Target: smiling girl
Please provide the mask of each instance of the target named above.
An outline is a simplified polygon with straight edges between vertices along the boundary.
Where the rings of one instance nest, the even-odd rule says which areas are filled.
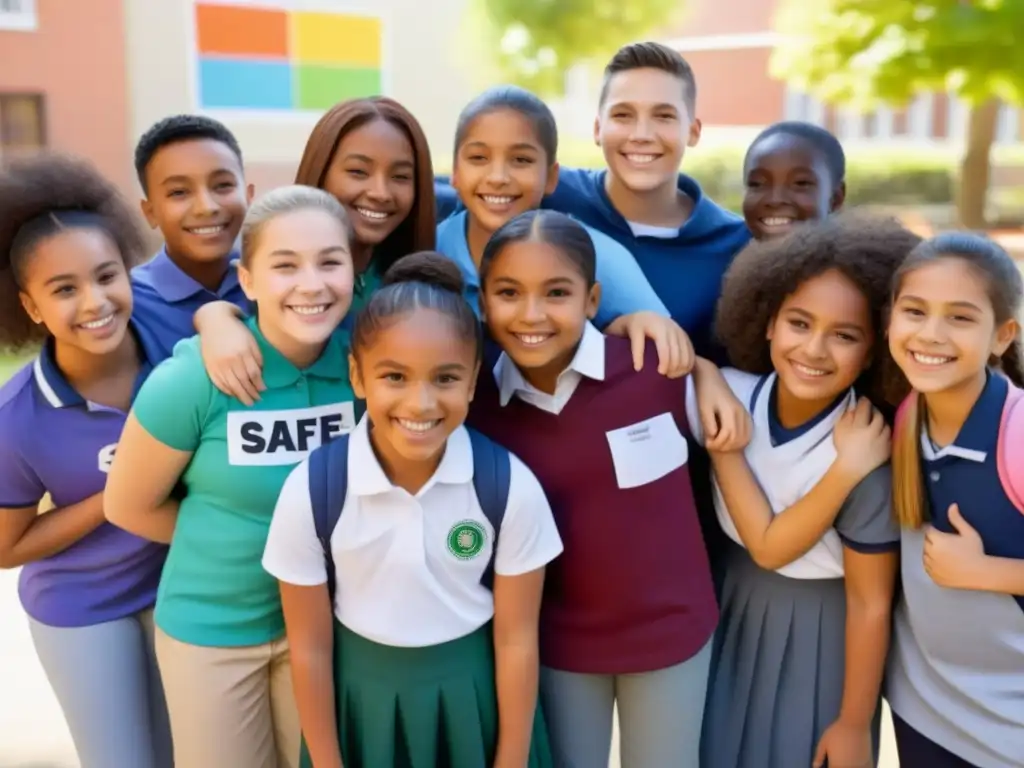
[[[0,568],[20,567],[19,592],[39,659],[62,709],[82,768],[134,767],[167,768],[173,764],[166,711],[152,647],[152,610],[166,549],[105,522],[102,493],[108,469],[135,392],[152,367],[150,350],[142,344],[131,319],[133,301],[128,272],[143,251],[133,214],[117,193],[90,165],[68,159],[45,156],[8,165],[0,175],[0,348],[18,350],[43,342],[39,356],[0,388]],[[56,508],[40,516],[39,503],[47,493]]]
[[[885,355],[879,344],[892,276],[918,238],[894,221],[845,215],[803,225],[783,238],[753,244],[738,257],[727,275],[718,314],[718,331],[739,369],[723,370],[737,397],[750,408],[754,435],[744,453],[712,450],[718,518],[729,539],[720,598],[722,617],[716,635],[700,765],[710,768],[776,768],[874,765],[878,755],[880,688],[889,640],[899,534],[890,509],[889,431],[880,413],[854,391],[855,383],[883,403],[887,397]]]
[[[107,518],[129,531],[172,546],[156,602],[157,656],[166,685],[177,768],[208,768],[215,765],[275,768],[298,764],[300,736],[291,683],[289,655],[277,585],[259,566],[275,498],[291,468],[323,441],[354,426],[353,400],[341,345],[333,332],[350,307],[352,288],[351,236],[346,212],[334,198],[320,190],[297,186],[277,189],[250,207],[243,225],[239,280],[258,313],[247,324],[263,356],[267,388],[257,406],[249,407],[215,389],[200,360],[197,338],[179,343],[172,358],[157,368],[142,388],[126,424],[104,497]]]
[[[900,765],[906,768],[1018,768],[1024,751],[1024,571],[1024,464],[1008,452],[1024,443],[1024,384],[1019,317],[1024,305],[1024,286],[1018,267],[999,245],[977,234],[949,233],[924,242],[910,255],[896,277],[889,337],[891,354],[914,388],[897,418],[893,463],[895,508],[902,526],[902,596],[894,620],[894,642],[887,679],[887,697],[892,707]]]
[[[546,565],[561,552],[561,543],[545,496],[533,474],[515,456],[462,426],[475,390],[483,342],[474,313],[462,297],[458,269],[440,254],[415,254],[396,263],[385,276],[385,285],[357,315],[350,357],[352,385],[368,410],[355,431],[318,450],[288,477],[277,503],[263,563],[280,581],[303,732],[315,768],[384,768],[417,765],[451,768],[544,768],[550,765],[546,736],[536,703],[538,615]]]
[[[419,122],[401,104],[384,96],[340,102],[322,116],[309,136],[294,183],[326,190],[344,206],[353,227],[352,254],[354,277],[352,311],[342,325],[348,327],[355,314],[381,284],[381,276],[394,261],[413,252],[434,249],[436,231],[434,178],[429,146]],[[202,336],[202,350],[215,386],[249,404],[258,399],[263,383],[259,350],[240,318],[240,310],[227,302],[217,302],[203,308],[195,319],[195,326]]]

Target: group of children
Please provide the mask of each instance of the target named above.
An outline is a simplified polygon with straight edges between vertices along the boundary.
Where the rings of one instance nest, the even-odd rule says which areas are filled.
[[[52,155],[8,164],[0,172],[0,345],[17,350],[41,343],[39,355],[0,389],[0,567],[21,567],[20,592],[38,655],[64,712],[83,768],[526,768],[606,767],[617,708],[623,768],[861,768],[877,764],[881,696],[890,701],[902,768],[1021,768],[1024,764],[1024,387],[1018,321],[1024,287],[1010,256],[985,237],[958,232],[923,241],[893,220],[843,212],[845,161],[840,143],[824,129],[790,121],[766,128],[746,152],[743,218],[721,209],[678,167],[700,136],[693,72],[674,50],[643,42],[623,47],[607,66],[594,131],[608,166],[600,172],[558,168],[555,118],[539,98],[511,86],[487,90],[459,116],[451,177],[434,179],[428,145],[414,116],[386,97],[348,101],[327,112],[311,133],[293,185],[252,198],[237,141],[223,125],[198,115],[166,118],[141,137],[135,156],[146,219],[166,245],[144,265],[133,212],[89,164]]]

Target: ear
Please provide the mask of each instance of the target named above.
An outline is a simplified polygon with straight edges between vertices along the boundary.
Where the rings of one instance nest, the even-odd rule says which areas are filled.
[[[702,124],[700,118],[694,118],[690,125],[687,141],[687,147],[696,147],[700,140],[702,133]]]
[[[599,113],[596,117],[595,115],[593,134],[595,145],[601,146],[601,121]]]
[[[1001,358],[1012,343],[1017,339],[1020,332],[1020,325],[1016,319],[1011,318],[996,328],[993,350],[994,355]]]
[[[140,199],[140,209],[148,225],[153,229],[158,229],[158,222],[154,214],[153,207],[148,197]]]
[[[593,320],[596,316],[600,303],[602,288],[600,282],[595,282],[593,286],[589,290],[586,302],[586,316],[589,320]]]
[[[24,310],[31,320],[37,325],[42,323],[43,321],[42,317],[34,301],[24,292],[19,292],[19,299]]]
[[[560,167],[557,161],[552,163],[548,170],[547,183],[546,183],[544,192],[545,196],[553,194],[558,184]]]
[[[365,389],[358,363],[354,355],[351,352],[348,357],[350,384],[356,397],[365,401]]]
[[[844,180],[839,185],[833,193],[830,202],[830,207],[829,212],[832,213],[839,211],[844,205],[846,196],[846,184]]]
[[[255,301],[255,297],[253,289],[253,279],[251,271],[239,261],[237,265],[237,270],[239,283],[246,297],[251,301]]]
[[[253,183],[248,183],[246,186],[246,198],[247,204],[251,204],[255,196],[255,187]]]

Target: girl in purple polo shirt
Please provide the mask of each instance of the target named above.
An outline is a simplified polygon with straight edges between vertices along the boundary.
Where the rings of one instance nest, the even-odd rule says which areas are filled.
[[[82,768],[169,768],[173,763],[164,697],[154,659],[152,610],[166,550],[104,521],[103,488],[133,396],[152,366],[131,322],[133,302],[128,272],[144,249],[131,212],[112,187],[89,166],[69,159],[45,157],[9,165],[0,176],[0,347],[22,349],[42,341],[42,352],[0,389],[0,567],[21,567],[19,590],[37,653],[67,720]],[[40,503],[48,493],[55,509],[39,515]]]
[[[541,619],[541,695],[559,768],[587,768],[608,764],[614,706],[619,710],[622,768],[660,768],[697,765],[701,725],[717,611],[711,575],[691,487],[687,436],[703,430],[693,378],[670,379],[657,373],[655,348],[648,343],[643,370],[635,371],[629,340],[602,335],[592,324],[603,289],[596,279],[595,247],[586,229],[568,216],[550,211],[529,211],[500,227],[486,244],[481,264],[481,303],[490,334],[503,350],[480,374],[470,423],[518,455],[537,475],[551,503],[566,549],[549,568]],[[697,368],[710,444],[723,449],[741,449],[748,433],[746,414],[710,363],[699,359]]]
[[[754,424],[751,442],[741,454],[712,450],[717,517],[731,544],[724,557],[720,602],[722,615],[715,640],[701,757],[701,768],[778,768],[875,765],[878,756],[880,689],[888,645],[900,539],[890,507],[889,434],[883,416],[856,392],[867,392],[879,402],[894,399],[883,374],[887,360],[880,342],[891,277],[918,238],[893,221],[842,214],[802,225],[785,237],[757,242],[740,254],[727,274],[716,328],[736,367],[722,370],[733,391],[749,409]]]

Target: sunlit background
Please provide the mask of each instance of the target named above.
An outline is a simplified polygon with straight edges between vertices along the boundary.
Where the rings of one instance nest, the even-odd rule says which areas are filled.
[[[309,0],[0,0],[0,157],[52,148],[88,157],[133,199],[140,195],[131,162],[134,142],[151,123],[171,113],[201,111],[224,121],[240,139],[249,178],[261,190],[291,181],[308,134],[324,108],[344,99],[384,92],[409,106],[427,131],[437,170],[448,170],[456,114],[482,86],[515,80],[544,94],[559,119],[562,165],[597,166],[602,159],[591,138],[602,64],[617,47],[637,39],[659,39],[680,51],[694,68],[698,82],[697,113],[705,125],[701,144],[688,152],[683,165],[720,204],[736,209],[742,192],[741,157],[754,133],[776,120],[797,119],[818,123],[838,135],[848,152],[848,203],[891,210],[922,232],[962,225],[987,229],[1013,252],[1024,255],[1024,101],[1024,49],[1013,35],[1024,27],[1024,2],[1010,0],[661,0]],[[77,764],[61,716],[36,661],[16,592],[16,571],[0,574],[0,768],[72,768]],[[0,356],[0,381],[22,362]],[[897,765],[888,739],[883,766]]]

